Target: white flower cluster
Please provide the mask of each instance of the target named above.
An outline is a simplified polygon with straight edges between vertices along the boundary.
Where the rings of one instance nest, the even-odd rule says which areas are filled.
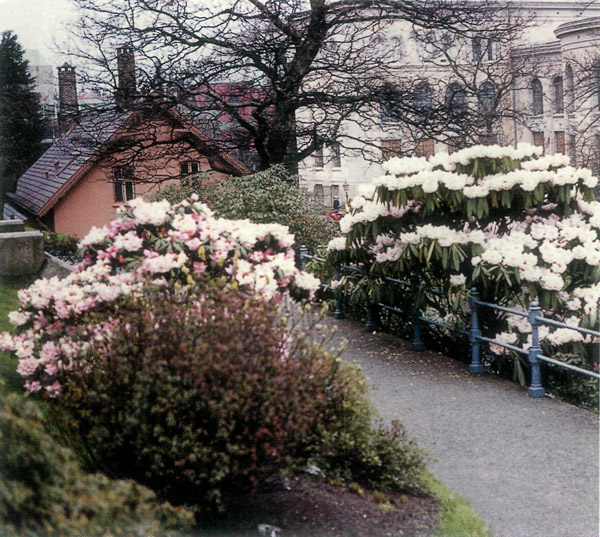
[[[517,148],[494,145],[482,145],[466,148],[450,154],[444,153],[439,153],[428,159],[420,157],[392,158],[382,165],[384,170],[392,175],[402,176],[409,175],[423,171],[429,171],[439,167],[451,172],[456,169],[457,164],[468,166],[474,159],[481,158],[500,159],[508,157],[514,160],[521,160],[535,157],[544,153],[542,148],[529,144],[519,144]]]
[[[415,231],[401,233],[396,236],[385,234],[380,235],[376,238],[375,243],[371,248],[371,252],[379,263],[389,262],[393,262],[399,259],[407,245],[421,243],[424,239],[435,240],[443,247],[448,247],[455,245],[475,244],[484,245],[486,241],[486,236],[484,232],[480,230],[471,230],[467,228],[463,231],[457,231],[445,226],[435,226],[430,224],[426,224],[415,229]]]
[[[381,217],[391,216],[397,218],[401,218],[410,211],[418,211],[419,207],[410,202],[407,206],[399,207],[389,205],[375,201],[369,201],[361,197],[364,202],[361,207],[362,211],[347,213],[339,222],[342,233],[347,233],[358,223],[372,222]]]

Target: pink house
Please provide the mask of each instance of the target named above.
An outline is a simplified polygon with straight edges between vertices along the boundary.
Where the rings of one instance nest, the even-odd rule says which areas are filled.
[[[61,109],[59,120],[64,134],[19,179],[14,193],[9,194],[9,202],[17,211],[26,216],[28,225],[82,238],[93,226],[103,226],[113,219],[118,207],[134,197],[147,197],[166,186],[180,181],[182,177],[204,171],[214,171],[213,180],[225,180],[231,175],[243,175],[251,172],[248,168],[231,155],[219,151],[203,131],[186,119],[174,108],[157,99],[144,106],[131,106],[136,87],[120,88],[117,97],[118,109],[81,115],[78,111],[74,69],[66,64],[59,68],[59,94]],[[120,79],[134,85],[132,50],[125,48],[118,51],[126,58],[124,74],[119,63]]]
[[[219,153],[196,126],[186,123],[171,110],[165,109],[158,112],[106,112],[83,117],[61,138],[54,143],[20,178],[15,192],[9,195],[10,203],[27,217],[28,225],[82,238],[93,226],[101,226],[113,220],[118,207],[134,197],[146,197],[192,173],[215,170],[214,180],[224,180],[230,175],[242,175],[250,172],[245,166],[232,156]]]

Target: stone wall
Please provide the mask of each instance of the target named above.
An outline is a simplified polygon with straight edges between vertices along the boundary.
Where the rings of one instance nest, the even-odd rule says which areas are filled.
[[[38,273],[43,266],[45,261],[43,243],[43,235],[38,231],[26,231],[22,222],[9,220],[11,221],[0,221],[0,276],[7,276],[32,275]]]

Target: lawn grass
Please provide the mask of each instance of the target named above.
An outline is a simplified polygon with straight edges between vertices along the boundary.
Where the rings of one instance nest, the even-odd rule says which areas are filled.
[[[18,290],[29,286],[35,278],[29,277],[18,277],[0,276],[0,332],[9,331],[14,330],[8,319],[8,313],[18,308],[18,301],[17,294]],[[0,351],[0,394],[15,393],[23,393],[23,380],[16,371],[16,359],[8,353]]]
[[[473,510],[468,502],[463,498],[448,488],[436,479],[429,473],[427,477],[427,482],[431,492],[440,501],[439,524],[434,537],[492,537],[492,534],[483,521]]]

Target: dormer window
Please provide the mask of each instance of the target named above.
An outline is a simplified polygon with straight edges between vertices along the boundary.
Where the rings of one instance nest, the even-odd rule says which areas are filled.
[[[189,161],[181,162],[180,165],[180,172],[182,176],[194,175],[200,173],[201,169],[200,168],[200,163],[197,161],[193,161]]]
[[[112,169],[114,189],[114,201],[117,203],[128,201],[135,198],[135,187],[133,177],[133,168],[130,166],[117,166]]]

